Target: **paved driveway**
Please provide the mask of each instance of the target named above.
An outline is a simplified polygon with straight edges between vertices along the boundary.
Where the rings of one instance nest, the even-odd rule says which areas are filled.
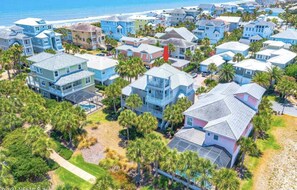
[[[272,104],[274,105],[272,106],[273,110],[281,114],[283,113],[284,114],[292,116],[297,117],[297,106],[289,102],[287,103],[286,104],[273,101]]]
[[[194,86],[193,86],[195,91],[199,88],[197,87],[205,86],[204,83],[204,79],[205,81],[206,77],[202,77],[202,75],[201,74],[197,74],[199,75],[195,78],[194,79]]]

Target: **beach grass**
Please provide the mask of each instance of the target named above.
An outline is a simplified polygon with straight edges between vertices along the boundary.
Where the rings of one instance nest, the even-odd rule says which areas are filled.
[[[85,162],[81,154],[79,154],[74,156],[68,161],[70,162],[76,166],[93,175],[97,178],[106,175],[107,171],[101,167],[95,164],[93,164]]]
[[[99,111],[95,111],[95,112],[88,115],[87,117],[87,121],[92,122],[90,123],[95,124],[99,122],[101,123],[105,123],[109,121],[106,118],[107,116],[108,115],[101,110],[97,110]]]
[[[245,160],[244,164],[249,171],[250,171],[253,175],[259,166],[260,159],[262,158],[264,154],[267,154],[267,151],[272,150],[278,150],[282,147],[277,143],[276,139],[272,133],[273,130],[278,127],[284,127],[286,126],[285,122],[281,116],[274,116],[272,123],[272,127],[267,131],[268,137],[265,139],[258,139],[256,142],[257,146],[262,153],[262,156],[260,157],[255,157],[247,156]],[[253,177],[247,179],[242,181],[241,186],[241,190],[252,190],[253,186]]]
[[[87,190],[91,189],[92,186],[93,185],[88,182],[84,180],[72,173],[62,167],[59,167],[56,171],[55,169],[55,174],[58,176],[60,181],[64,183],[62,184],[68,184],[74,187],[79,187],[77,188]]]

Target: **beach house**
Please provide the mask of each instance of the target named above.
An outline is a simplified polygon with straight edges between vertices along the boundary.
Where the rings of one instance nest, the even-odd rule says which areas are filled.
[[[171,17],[170,18],[171,25],[174,26],[180,23],[181,22],[189,21],[192,22],[196,21],[196,19],[200,12],[198,9],[193,9],[195,8],[189,9],[183,8],[180,8],[176,9],[168,11],[168,13]]]
[[[42,52],[47,49],[52,49],[56,51],[60,52],[64,51],[63,46],[62,48],[61,34],[57,33],[53,30],[53,26],[52,24],[48,24],[45,20],[38,18],[25,18],[27,19],[22,19],[15,22],[16,26],[23,28],[23,33],[31,38],[33,49],[36,53]]]
[[[159,22],[156,22],[157,18],[155,17],[143,15],[134,15],[130,17],[129,18],[129,19],[134,20],[135,32],[142,30],[144,30],[146,25],[155,25]]]
[[[261,19],[253,21],[251,21],[247,24],[244,27],[242,39],[240,41],[247,44],[264,39],[264,38],[268,38],[272,35],[274,31],[275,25],[274,23],[265,21]]]
[[[101,48],[102,49],[106,49],[105,42],[104,43],[105,37],[105,36],[102,32],[101,28],[91,25],[93,24],[85,23],[77,23],[66,28],[69,29],[71,31],[72,41],[74,44],[80,47],[85,49],[89,49],[93,50]]]
[[[119,40],[124,36],[128,36],[131,34],[135,34],[135,27],[134,20],[131,19],[127,16],[110,16],[112,17],[105,18],[101,20],[101,26],[103,33],[110,37],[114,39]]]
[[[196,28],[193,32],[199,40],[203,40],[201,39],[207,38],[210,40],[211,44],[215,44],[216,43],[224,37],[224,33],[227,29],[228,30],[226,25],[224,21],[220,20],[212,19],[214,20],[201,20],[196,23]]]
[[[30,56],[34,54],[33,49],[32,43],[31,41],[31,37],[28,36],[23,33],[23,28],[17,26],[13,26],[9,28],[0,29],[0,49],[5,50],[9,49],[11,46],[15,45],[19,45],[23,47],[23,52],[25,56]]]
[[[239,28],[239,24],[241,21],[242,20],[241,17],[231,16],[220,16],[215,19],[221,20],[225,22],[225,24],[228,23],[229,27],[228,26],[229,30],[227,31],[232,32],[234,30]]]
[[[229,51],[235,54],[239,53],[243,55],[245,57],[247,57],[249,52],[249,45],[244,44],[236,41],[229,41],[231,42],[227,42],[220,45],[216,47],[216,54],[220,54],[222,53],[229,52]]]
[[[269,62],[265,62],[254,59],[246,59],[242,61],[234,64],[235,72],[235,76],[234,81],[242,85],[242,84],[246,84],[251,83],[253,76],[258,72],[267,72],[268,69],[271,68],[272,64]]]
[[[281,14],[285,12],[286,11],[281,8],[265,8],[265,12],[269,13],[271,10],[271,14],[268,15],[273,16],[277,17]]]
[[[143,101],[143,106],[136,109],[137,113],[149,112],[153,114],[159,121],[162,128],[163,126],[162,121],[163,117],[163,113],[167,105],[174,104],[179,98],[183,97],[187,97],[190,101],[194,101],[194,93],[193,85],[194,81],[190,75],[171,66],[167,64],[163,64],[162,66],[158,67],[154,67],[146,72],[144,75],[124,88],[122,90],[121,105],[125,108],[125,102],[126,98],[133,94],[138,94]]]
[[[206,12],[212,15],[214,13],[215,9],[215,5],[213,4],[199,4],[198,9],[204,12]]]
[[[88,54],[77,54],[74,56],[82,58],[87,60],[87,65],[88,71],[90,71],[94,73],[95,74],[94,77],[95,83],[98,84],[109,85],[113,83],[115,79],[119,77],[120,76],[116,73],[115,68],[118,63],[118,61],[109,57],[105,56],[99,56]]]
[[[47,98],[51,98],[59,100],[63,100],[75,93],[78,93],[82,91],[94,91],[94,73],[89,71],[88,72],[87,63],[88,60],[78,57],[64,53],[51,54],[43,52],[28,58],[29,63],[30,61],[31,67],[30,65],[31,72],[27,78],[27,83],[29,87],[35,90],[40,93]]]
[[[237,143],[241,138],[249,136],[253,128],[252,120],[257,112],[260,103],[265,90],[264,88],[254,83],[241,86],[233,82],[231,83],[219,84],[209,92],[198,97],[198,101],[184,112],[185,120],[183,128],[178,131],[168,145],[172,149],[176,149],[181,152],[187,151],[188,150],[197,152],[200,157],[210,160],[214,164],[216,164],[219,168],[224,167],[233,167],[241,147]]]
[[[200,63],[200,71],[203,72],[209,72],[208,67],[209,65],[213,63],[217,66],[218,70],[220,70],[220,69],[225,62],[226,64],[226,60],[224,60],[223,56],[219,55],[214,55],[210,57]],[[234,56],[234,54],[231,55]]]
[[[225,10],[225,12],[234,13],[236,13],[238,10],[238,5],[237,4],[227,3],[225,4],[221,4],[221,8],[222,6]]]
[[[155,59],[163,57],[163,52],[164,52],[163,48],[148,44],[147,38],[138,38],[128,37],[124,37],[119,41],[122,41],[123,45],[117,47],[116,50],[116,57],[120,54],[124,55],[128,57],[137,57],[141,58],[145,65],[149,67],[152,67]]]
[[[169,51],[170,57],[182,59],[185,59],[186,57],[185,55],[186,51],[190,51],[193,54],[197,46],[195,43],[189,42],[183,39],[175,38],[171,38],[169,39],[160,41],[160,45],[163,47],[171,45],[173,45],[174,49],[174,51]]]
[[[173,38],[177,38],[185,40],[189,42],[197,42],[198,38],[191,32],[186,28],[184,27],[176,28],[170,27],[165,29],[165,33],[156,33],[155,37],[159,39],[167,40],[168,39]]]
[[[286,49],[282,48],[277,49],[266,47],[266,48],[258,52],[257,52],[255,56],[257,60],[268,62],[275,66],[277,66],[283,69],[289,65],[295,62],[296,55],[297,54]]]
[[[281,41],[285,43],[290,43],[288,44],[296,45],[297,43],[297,30],[293,29],[288,29],[284,31],[271,36],[270,39],[276,41]]]

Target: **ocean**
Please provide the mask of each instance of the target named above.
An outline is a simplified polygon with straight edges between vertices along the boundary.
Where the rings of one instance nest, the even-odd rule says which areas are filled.
[[[61,20],[74,19],[97,16],[138,12],[153,10],[166,9],[181,7],[192,6],[197,6],[202,3],[219,3],[230,2],[230,0],[45,0],[0,0],[0,26],[7,26],[11,25],[16,21],[23,18],[32,17],[42,18],[49,21]]]

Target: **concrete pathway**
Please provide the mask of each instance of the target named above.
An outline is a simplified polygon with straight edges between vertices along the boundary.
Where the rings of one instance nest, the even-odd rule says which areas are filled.
[[[50,158],[56,162],[62,167],[69,171],[70,172],[83,179],[86,181],[91,182],[89,183],[94,184],[96,181],[96,177],[90,174],[76,166],[66,160],[54,151],[53,151],[50,156]]]

